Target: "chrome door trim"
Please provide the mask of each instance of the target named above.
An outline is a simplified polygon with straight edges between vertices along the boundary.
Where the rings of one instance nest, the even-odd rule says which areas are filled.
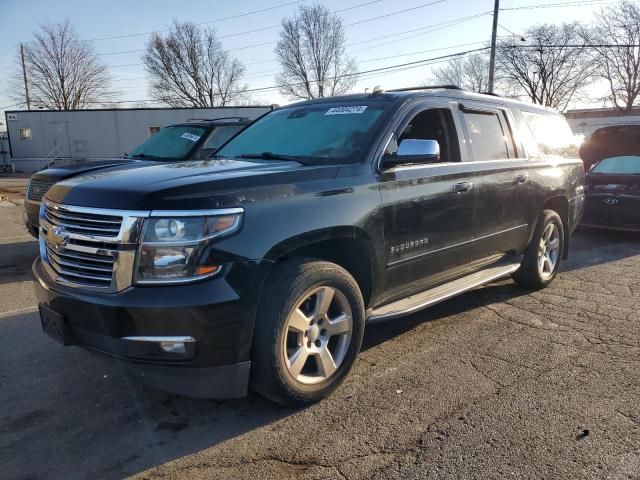
[[[474,243],[475,242],[513,231],[518,229],[527,228],[529,224],[525,224],[513,227],[486,235],[475,238],[474,239],[443,247],[433,250],[421,253],[414,256],[387,263],[387,268],[396,266],[400,264],[407,263],[423,257],[429,255],[441,252],[450,249]]]

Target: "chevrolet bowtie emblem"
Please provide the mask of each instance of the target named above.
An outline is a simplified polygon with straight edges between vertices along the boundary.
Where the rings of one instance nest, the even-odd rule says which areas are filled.
[[[47,237],[49,241],[53,246],[53,247],[57,249],[66,246],[69,237],[69,233],[64,227],[60,226],[54,226],[50,231]]]

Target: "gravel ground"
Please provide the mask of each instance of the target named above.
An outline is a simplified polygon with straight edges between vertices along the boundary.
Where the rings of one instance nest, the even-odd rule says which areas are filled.
[[[30,263],[37,253],[37,244],[22,230],[20,207],[0,208],[0,380],[0,477],[20,479],[53,478],[82,479],[134,477],[148,479],[216,479],[263,478],[342,479],[433,478],[640,479],[640,235],[579,231],[574,238],[572,255],[555,282],[545,290],[532,293],[518,288],[509,280],[498,282],[414,315],[368,328],[363,352],[349,379],[331,398],[307,409],[293,410],[276,406],[253,394],[241,401],[212,401],[181,398],[151,389],[124,375],[119,365],[76,348],[61,348],[41,332],[30,282]]]

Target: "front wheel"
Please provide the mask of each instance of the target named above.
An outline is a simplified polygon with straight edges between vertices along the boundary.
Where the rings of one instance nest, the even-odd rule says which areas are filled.
[[[512,277],[519,284],[527,288],[540,289],[550,284],[556,276],[559,269],[564,247],[564,230],[562,221],[558,213],[552,210],[544,210],[538,222],[531,242],[526,250],[521,266]]]
[[[359,352],[364,332],[365,310],[361,292],[353,277],[339,265],[323,261],[301,260],[283,263],[277,266],[266,287],[256,320],[252,366],[252,387],[266,397],[278,403],[291,406],[299,406],[316,402],[328,395],[339,386],[349,372]]]

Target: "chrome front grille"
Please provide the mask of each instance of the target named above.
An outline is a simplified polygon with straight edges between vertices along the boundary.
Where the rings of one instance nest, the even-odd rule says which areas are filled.
[[[53,225],[64,227],[68,232],[90,235],[97,235],[109,237],[115,237],[119,234],[122,223],[122,217],[114,215],[107,215],[84,212],[76,212],[52,206],[51,204],[45,204],[45,218]]]
[[[115,258],[109,255],[79,255],[72,250],[56,249],[47,244],[47,257],[49,264],[59,276],[73,282],[102,287],[110,287],[113,277]]]
[[[28,187],[27,194],[27,199],[30,200],[39,202],[47,191],[59,180],[55,178],[42,178],[44,179],[33,178],[30,182]]]
[[[150,213],[145,211],[125,211],[71,206],[58,204],[45,200],[41,208],[40,221],[40,255],[47,271],[58,284],[95,291],[112,292],[120,291],[131,285],[138,239],[143,221]]]

